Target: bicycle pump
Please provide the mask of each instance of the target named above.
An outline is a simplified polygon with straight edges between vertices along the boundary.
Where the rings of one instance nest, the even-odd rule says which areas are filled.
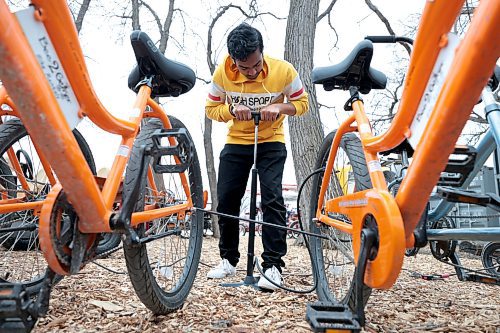
[[[254,146],[253,163],[251,171],[251,183],[250,206],[250,220],[255,220],[257,208],[256,206],[257,188],[257,179],[258,173],[257,164],[257,154],[258,136],[260,117],[260,112],[256,111],[252,111],[252,118],[253,118],[255,127],[254,132]],[[247,274],[243,282],[235,283],[224,283],[220,285],[226,287],[251,286],[258,289],[257,285],[259,278],[253,276],[255,253],[254,255],[255,231],[255,222],[249,222],[249,230],[247,256]]]

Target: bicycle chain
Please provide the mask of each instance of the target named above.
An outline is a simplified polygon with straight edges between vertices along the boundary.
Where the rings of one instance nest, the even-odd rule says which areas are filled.
[[[98,254],[90,260],[90,262],[106,257],[122,248],[124,248],[120,245],[116,246],[116,247],[106,251]]]

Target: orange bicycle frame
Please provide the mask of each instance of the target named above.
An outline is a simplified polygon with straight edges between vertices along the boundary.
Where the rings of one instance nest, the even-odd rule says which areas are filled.
[[[499,30],[500,2],[495,0],[482,0],[476,10],[468,31],[455,52],[454,58],[423,135],[425,139],[420,142],[416,149],[410,166],[395,198],[388,193],[382,171],[378,168],[370,168],[370,164],[379,165],[377,153],[394,148],[412,134],[410,128],[439,52],[447,43],[447,36],[463,4],[463,0],[438,0],[427,2],[420,24],[410,62],[399,110],[387,132],[379,136],[372,136],[371,126],[360,100],[353,103],[354,114],[342,123],[333,140],[318,200],[317,220],[352,234],[355,257],[359,255],[360,233],[364,218],[369,214],[375,214],[380,235],[379,252],[376,258],[368,263],[365,281],[369,286],[377,288],[390,288],[396,280],[402,265],[404,248],[414,247],[413,232],[425,208],[432,190],[445,166],[459,136],[482,89],[486,85],[500,53],[500,44],[493,41]],[[373,189],[345,195],[325,202],[325,210],[348,215],[353,225],[329,217],[321,209],[326,188],[330,180],[336,153],[343,135],[354,130],[359,131],[372,183]]]
[[[0,58],[2,62],[0,76],[17,107],[19,115],[33,141],[37,143],[40,154],[49,161],[70,202],[78,214],[80,231],[84,233],[98,233],[111,231],[109,224],[113,205],[128,158],[128,153],[131,149],[143,117],[158,117],[166,128],[171,128],[170,123],[161,109],[150,97],[151,91],[149,87],[142,86],[133,105],[134,115],[127,121],[113,117],[100,103],[93,90],[78,40],[78,36],[65,0],[36,0],[32,2],[36,9],[35,17],[44,24],[59,57],[80,105],[80,117],[87,116],[100,127],[109,132],[121,135],[120,153],[116,155],[109,175],[104,184],[101,192],[72,134],[71,130],[16,18],[10,11],[4,1],[0,2]],[[189,188],[185,175],[180,175],[188,199],[187,203],[159,209],[150,206],[146,211],[134,213],[132,217],[132,226],[173,213],[181,213],[192,207]],[[153,111],[144,113],[148,104]],[[175,138],[170,142],[175,145]]]

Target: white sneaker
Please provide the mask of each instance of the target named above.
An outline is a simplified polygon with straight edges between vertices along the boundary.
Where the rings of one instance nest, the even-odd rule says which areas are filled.
[[[272,266],[272,267],[264,271],[264,276],[261,276],[258,282],[258,287],[269,290],[274,290],[278,289],[279,288],[277,287],[282,285],[282,278],[281,274],[278,269],[274,266]],[[270,280],[273,282],[279,286],[277,286],[268,281]]]
[[[222,259],[221,263],[217,266],[211,269],[207,274],[207,278],[217,279],[221,279],[226,277],[229,276],[234,276],[236,273],[236,267],[232,266],[227,259]]]

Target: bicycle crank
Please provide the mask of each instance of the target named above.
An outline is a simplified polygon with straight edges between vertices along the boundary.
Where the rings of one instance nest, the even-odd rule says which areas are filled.
[[[84,234],[79,231],[78,226],[78,217],[72,206],[67,200],[66,196],[60,184],[56,184],[46,198],[42,207],[40,216],[39,235],[41,249],[51,269],[61,275],[68,275],[77,273],[95,254],[95,250],[97,246],[97,234]]]

